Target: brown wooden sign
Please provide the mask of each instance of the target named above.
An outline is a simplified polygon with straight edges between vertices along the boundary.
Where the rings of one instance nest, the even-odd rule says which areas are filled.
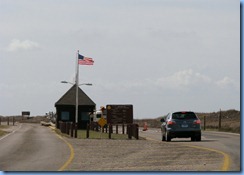
[[[112,124],[126,124],[124,123],[128,124],[133,123],[133,105],[108,105],[106,106],[107,112],[107,123]]]

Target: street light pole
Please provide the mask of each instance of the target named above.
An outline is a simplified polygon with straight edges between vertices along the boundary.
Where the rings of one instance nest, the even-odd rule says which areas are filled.
[[[81,83],[83,84],[79,84],[79,86],[84,85],[92,86],[92,83]],[[75,84],[67,81],[61,81],[61,83],[69,84],[73,85]]]
[[[77,138],[78,121],[78,93],[79,79],[79,66],[78,61],[79,63],[78,59],[79,61],[79,49],[77,52],[77,62],[76,66],[77,64],[76,77],[76,83],[75,81],[76,85],[76,104],[75,109],[76,107],[75,116],[75,138]]]

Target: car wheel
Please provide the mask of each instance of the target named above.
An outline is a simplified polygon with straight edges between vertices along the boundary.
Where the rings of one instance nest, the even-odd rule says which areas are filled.
[[[162,141],[166,141],[165,137],[162,133]]]
[[[170,142],[171,141],[171,137],[169,135],[167,131],[165,134],[165,138],[167,142]]]
[[[196,141],[201,141],[201,135],[197,135],[199,136],[196,136]]]
[[[191,141],[196,141],[196,137],[192,136],[191,139]]]

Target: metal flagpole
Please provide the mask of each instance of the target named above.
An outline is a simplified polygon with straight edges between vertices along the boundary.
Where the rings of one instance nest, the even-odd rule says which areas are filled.
[[[77,61],[76,66],[77,64],[76,69],[76,99],[75,114],[75,138],[77,138],[78,121],[78,95],[79,79],[79,62],[78,64],[79,60],[79,50],[78,49],[77,54],[76,63]]]

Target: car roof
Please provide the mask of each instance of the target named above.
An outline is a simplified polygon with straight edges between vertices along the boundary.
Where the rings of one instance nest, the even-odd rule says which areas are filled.
[[[183,111],[178,111],[170,112],[171,114],[176,113],[188,113],[189,112],[194,113],[196,112],[185,110],[181,110]]]

